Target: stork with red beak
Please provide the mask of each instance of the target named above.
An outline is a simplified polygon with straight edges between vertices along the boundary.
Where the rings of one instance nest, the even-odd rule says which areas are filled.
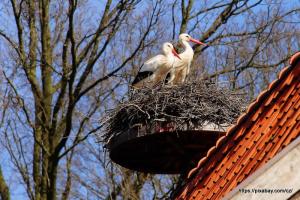
[[[185,33],[179,35],[179,42],[184,48],[184,52],[180,53],[179,55],[181,59],[175,59],[175,61],[174,66],[170,72],[170,78],[168,82],[169,84],[174,85],[185,83],[184,82],[187,76],[190,72],[190,66],[193,59],[194,52],[192,47],[190,46],[189,42],[192,42],[198,44],[207,46],[206,45],[206,44],[199,41],[193,38],[189,35]]]
[[[175,56],[178,60],[182,59],[180,57],[174,48],[172,44],[167,42],[168,43],[164,43],[162,48],[163,54],[158,55],[146,61],[141,67],[137,75],[132,83],[132,87],[136,89],[139,89],[143,87],[147,87],[152,88],[160,82],[162,81],[163,82],[175,63]]]

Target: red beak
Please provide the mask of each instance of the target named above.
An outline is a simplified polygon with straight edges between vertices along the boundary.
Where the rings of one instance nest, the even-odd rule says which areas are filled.
[[[181,60],[180,56],[178,54],[175,49],[172,49],[172,51],[173,55],[180,59]]]
[[[201,42],[195,39],[191,38],[190,37],[190,41],[195,43],[198,44],[207,46],[207,44]]]

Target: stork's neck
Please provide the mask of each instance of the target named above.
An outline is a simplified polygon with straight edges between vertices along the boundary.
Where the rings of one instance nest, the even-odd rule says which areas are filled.
[[[173,53],[171,52],[166,52],[164,53],[166,57],[173,57]]]
[[[181,41],[181,42],[184,47],[184,52],[181,54],[189,54],[193,56],[194,52],[192,48],[188,42],[186,41]]]

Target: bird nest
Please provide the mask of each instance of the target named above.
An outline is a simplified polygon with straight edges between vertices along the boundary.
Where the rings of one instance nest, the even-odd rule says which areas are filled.
[[[222,87],[218,87],[216,84],[204,81],[194,81],[176,86],[161,85],[155,88],[144,88],[130,92],[128,100],[122,102],[114,109],[107,112],[106,129],[104,136],[104,141],[107,145],[111,138],[133,129],[142,131],[150,134],[156,132],[166,131],[170,126],[173,131],[186,130],[197,130],[209,123],[219,126],[227,126],[234,123],[236,119],[240,114],[245,104],[244,98],[240,95],[228,89]]]

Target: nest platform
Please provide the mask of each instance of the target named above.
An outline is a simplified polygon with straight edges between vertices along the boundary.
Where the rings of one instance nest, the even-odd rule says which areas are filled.
[[[196,165],[200,158],[204,156],[209,148],[215,144],[219,137],[225,135],[225,130],[187,130],[175,131],[175,130],[157,131],[150,134],[144,130],[130,129],[127,132],[112,138],[109,144],[110,154],[110,158],[116,163],[129,169],[148,173],[161,174],[175,174],[184,173],[191,167]]]
[[[105,146],[108,149],[111,160],[120,165],[129,169],[148,173],[165,174],[173,174],[184,173],[198,162],[216,142],[220,137],[224,135],[228,126],[234,123],[236,118],[240,115],[244,102],[240,96],[224,88],[219,88],[214,84],[197,81],[178,86],[162,86],[158,88],[144,88],[140,90],[132,92],[127,100],[121,103],[114,109],[109,112],[106,124],[106,131],[104,136]]]

